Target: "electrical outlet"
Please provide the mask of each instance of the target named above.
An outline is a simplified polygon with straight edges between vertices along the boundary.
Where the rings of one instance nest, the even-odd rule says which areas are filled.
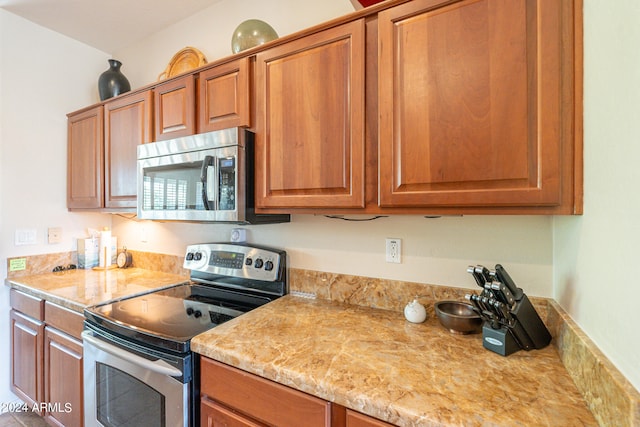
[[[62,239],[62,228],[58,227],[53,227],[55,228],[48,228],[48,243],[50,244],[54,244],[61,243]]]
[[[401,239],[397,238],[386,238],[386,262],[393,263],[401,263]]]

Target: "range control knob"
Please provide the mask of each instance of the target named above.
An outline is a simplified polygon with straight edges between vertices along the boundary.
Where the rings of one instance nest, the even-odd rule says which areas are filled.
[[[255,261],[254,266],[259,269],[262,268],[264,263],[262,259],[261,258],[257,258]]]
[[[264,265],[264,269],[267,271],[269,271],[273,270],[274,266],[272,261],[266,261]]]
[[[196,319],[201,317],[202,316],[202,312],[199,310],[195,310],[193,314]]]
[[[196,252],[194,255],[194,260],[199,261],[202,259],[202,253],[200,252]]]
[[[186,310],[186,314],[190,316],[191,315],[194,313],[194,309],[192,307],[188,307]]]
[[[250,266],[251,266],[253,262],[252,258],[248,257],[247,257],[245,261],[245,265]]]
[[[192,261],[194,257],[194,254],[192,252],[188,252],[190,253],[187,253],[186,258],[187,261]]]

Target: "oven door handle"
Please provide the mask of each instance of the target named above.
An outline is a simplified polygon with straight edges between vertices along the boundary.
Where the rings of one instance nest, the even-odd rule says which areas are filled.
[[[157,373],[164,375],[175,377],[180,377],[184,374],[180,370],[159,359],[155,361],[152,361],[136,355],[113,345],[105,342],[95,337],[91,331],[85,330],[81,334],[83,340],[99,349],[119,358],[130,362]]]

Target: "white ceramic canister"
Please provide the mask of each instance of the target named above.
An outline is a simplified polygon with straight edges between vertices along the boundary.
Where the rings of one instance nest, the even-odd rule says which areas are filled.
[[[427,316],[426,310],[424,306],[418,302],[417,298],[411,302],[406,305],[404,309],[404,315],[406,319],[410,322],[415,323],[421,323],[425,321]]]

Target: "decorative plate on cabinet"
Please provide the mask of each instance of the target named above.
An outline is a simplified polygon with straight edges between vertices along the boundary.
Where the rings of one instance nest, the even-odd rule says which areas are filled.
[[[186,72],[204,65],[207,63],[206,58],[202,52],[193,47],[186,47],[174,55],[164,72],[158,76],[158,80],[169,78]]]

